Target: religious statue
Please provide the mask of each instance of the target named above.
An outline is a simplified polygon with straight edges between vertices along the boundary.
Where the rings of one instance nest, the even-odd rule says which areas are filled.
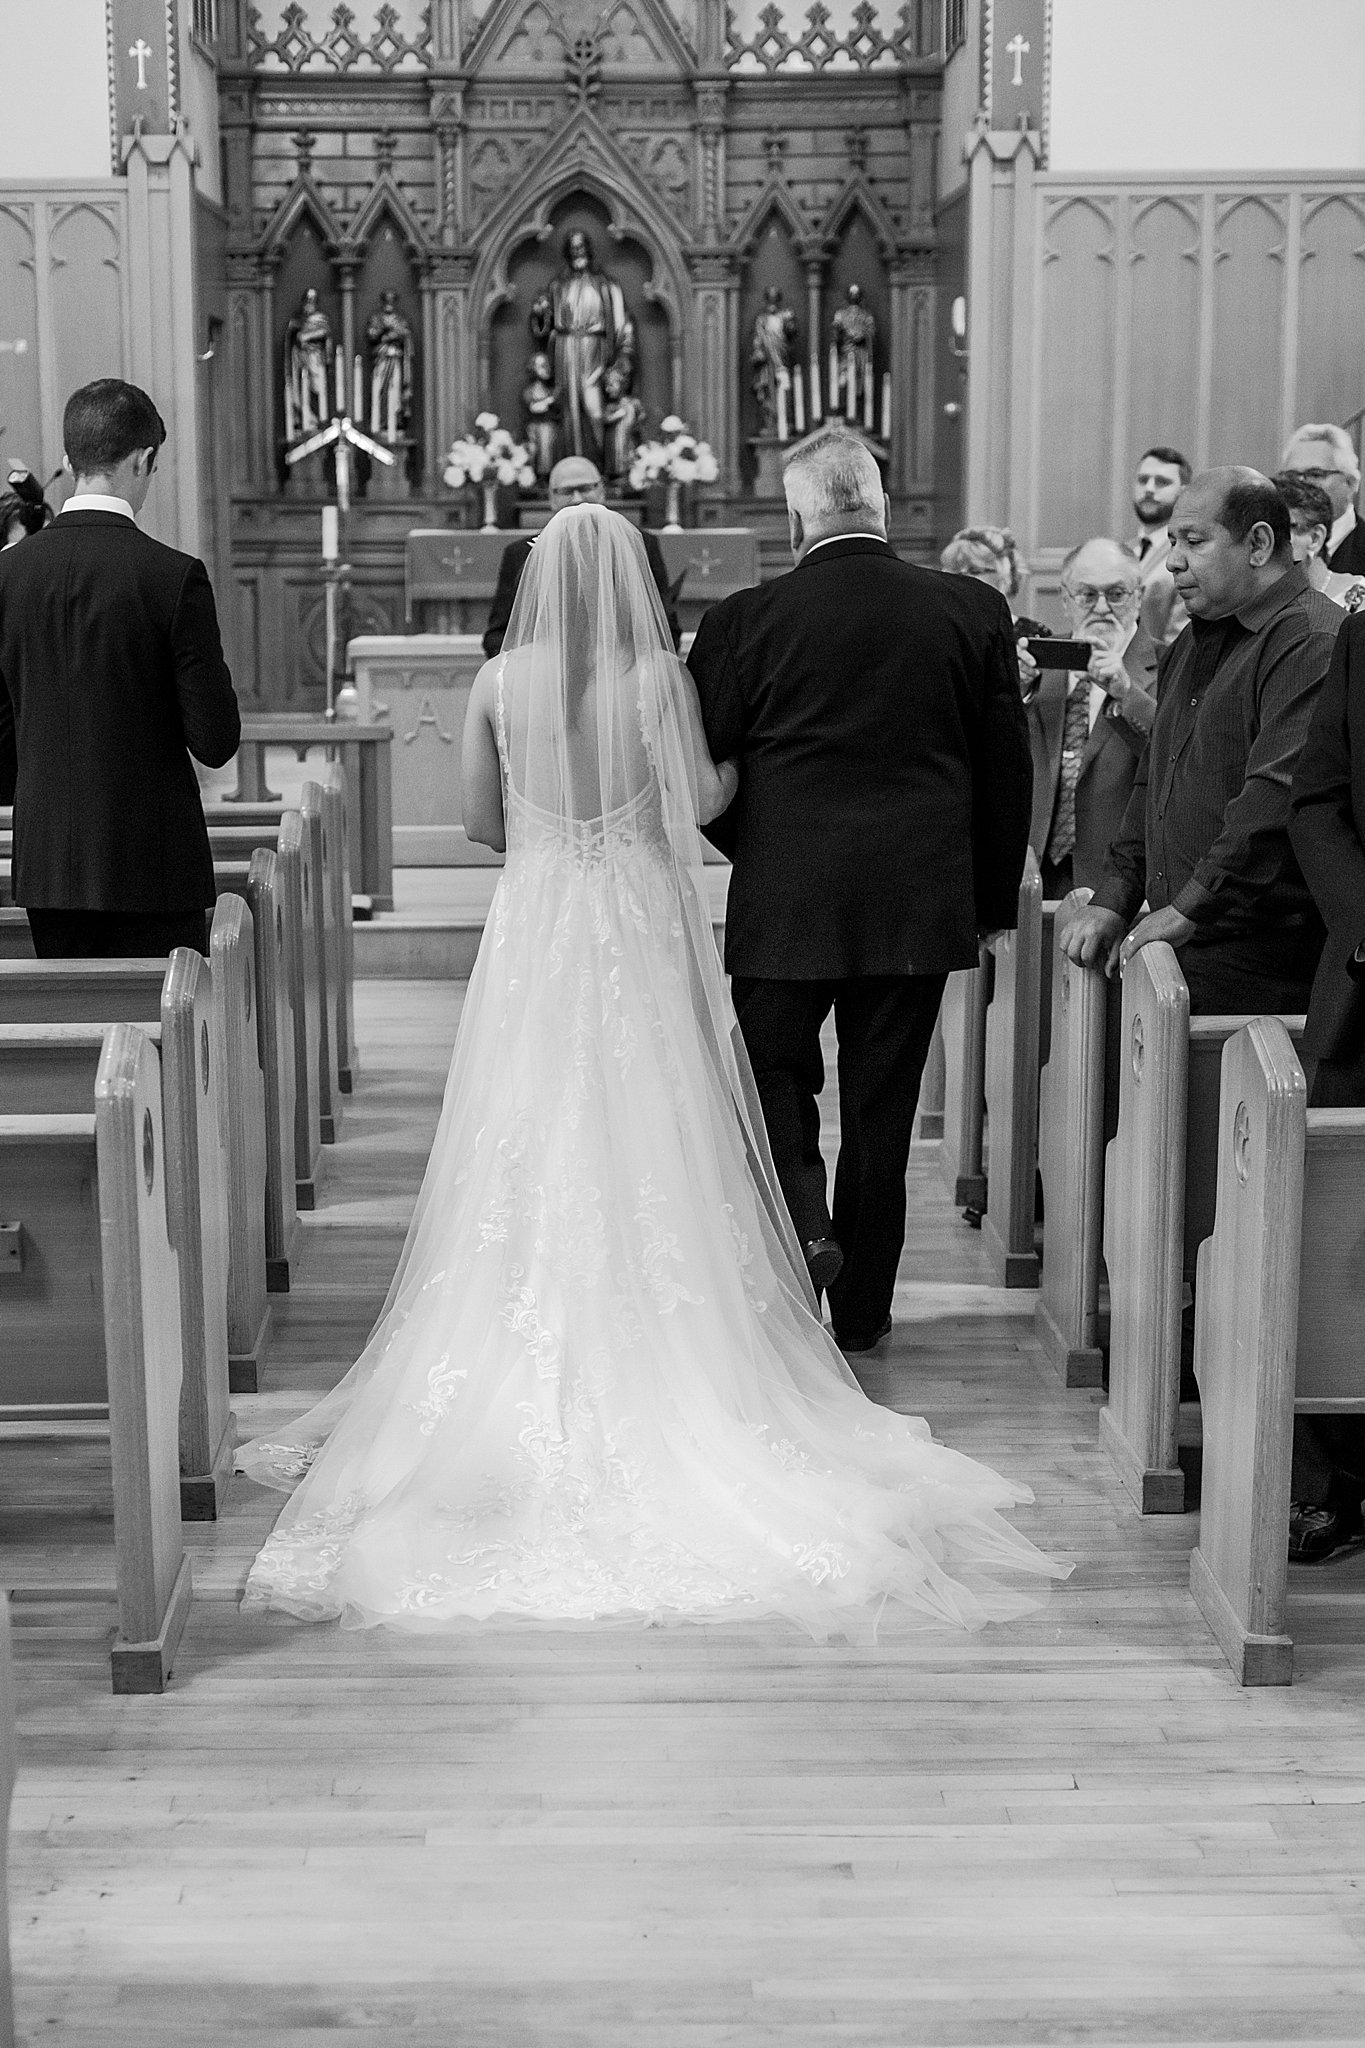
[[[286,334],[284,377],[286,428],[285,440],[289,446],[304,439],[327,423],[333,410],[331,376],[334,350],[330,320],[321,308],[317,288],[306,288],[299,309],[289,322]]]
[[[552,367],[549,356],[542,350],[530,356],[528,366],[529,376],[522,392],[525,439],[530,452],[533,469],[538,480],[546,479],[556,459],[556,446],[560,409],[554,388]]]
[[[752,386],[759,410],[759,432],[762,436],[786,439],[793,367],[797,343],[797,321],[793,310],[785,305],[781,288],[773,284],[764,288],[762,307],[755,319],[751,344]]]
[[[409,429],[411,416],[415,344],[410,324],[398,306],[396,290],[386,289],[365,330],[369,353],[369,425],[371,433],[386,442],[395,442]]]
[[[832,324],[834,340],[832,352],[830,412],[842,411],[848,419],[855,419],[861,407],[869,431],[873,423],[873,357],[876,329],[875,318],[863,302],[862,288],[855,282],[847,287],[844,304],[836,309]]]
[[[626,311],[622,288],[598,269],[588,234],[576,229],[566,235],[563,246],[565,269],[533,303],[529,323],[534,346],[549,355],[561,418],[561,453],[586,456],[607,473],[607,453],[605,372],[618,365],[626,381],[633,379],[635,331]]]
[[[633,393],[635,354],[635,330],[633,321],[627,316],[625,342],[616,359],[604,372],[603,385],[606,401],[604,410],[605,448],[605,473],[613,477],[624,477],[630,468],[644,421],[645,407]]]

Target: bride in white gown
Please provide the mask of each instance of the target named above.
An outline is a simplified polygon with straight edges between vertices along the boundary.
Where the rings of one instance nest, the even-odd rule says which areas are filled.
[[[708,917],[698,823],[730,800],[735,770],[711,764],[690,677],[675,657],[639,535],[617,514],[592,504],[560,511],[534,544],[503,653],[476,681],[464,745],[467,798],[505,816],[506,859],[467,994],[432,1154],[387,1304],[361,1356],[337,1388],[283,1435],[244,1447],[239,1468],[293,1494],[250,1571],[244,1604],[352,1625],[452,1631],[485,1622],[680,1621],[779,1614],[811,1631],[872,1637],[889,1601],[903,1622],[974,1627],[1037,1607],[1045,1580],[1065,1574],[1001,1518],[1028,1491],[931,1439],[927,1424],[868,1401],[822,1323],[778,1184]]]

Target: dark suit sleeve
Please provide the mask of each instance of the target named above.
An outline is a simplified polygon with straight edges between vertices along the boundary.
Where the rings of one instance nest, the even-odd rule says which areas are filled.
[[[501,653],[527,551],[522,543],[514,542],[504,549],[500,562],[498,579],[482,644],[485,656],[490,659]]]
[[[1357,830],[1352,799],[1351,727],[1365,731],[1365,617],[1347,619],[1338,635],[1331,662],[1292,781],[1290,837],[1301,867],[1327,927],[1356,947],[1365,941],[1365,853]]]
[[[975,898],[978,927],[983,931],[1011,929],[1017,925],[1017,897],[1028,847],[1033,787],[1033,768],[1027,721],[1021,695],[1013,625],[1002,602],[1002,618],[988,649],[981,713],[973,748],[973,796],[972,829]]]
[[[743,697],[733,651],[717,606],[705,612],[696,632],[687,662],[697,686],[703,725],[713,760],[718,763],[739,753],[743,736]],[[736,802],[732,802],[725,812],[702,828],[705,837],[725,856],[733,857],[736,834]]]
[[[644,529],[643,536],[649,565],[664,608],[675,651],[680,647],[681,631],[666,565],[656,538],[650,531]]]
[[[221,767],[232,758],[240,742],[241,720],[231,676],[223,655],[213,593],[204,565],[195,559],[187,570],[171,625],[171,636],[177,693],[186,745],[195,758],[209,767]]]
[[[12,703],[3,675],[0,675],[0,805],[13,805],[17,773],[17,754],[15,721]]]

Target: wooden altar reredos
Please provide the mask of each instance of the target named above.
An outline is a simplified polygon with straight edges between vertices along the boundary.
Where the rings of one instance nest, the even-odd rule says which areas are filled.
[[[228,309],[222,433],[231,471],[235,662],[245,702],[302,709],[320,701],[323,644],[317,508],[326,486],[284,473],[282,363],[285,328],[306,286],[314,286],[350,365],[381,291],[393,290],[418,342],[409,464],[362,489],[349,540],[352,633],[403,631],[403,544],[409,528],[462,524],[466,508],[439,481],[446,449],[485,404],[517,427],[530,300],[557,267],[563,231],[582,225],[625,290],[639,326],[638,390],[653,430],[663,412],[680,411],[718,454],[720,481],[693,494],[691,523],[757,529],[768,569],[782,561],[781,502],[755,500],[748,339],[766,284],[780,284],[800,323],[802,360],[827,347],[831,312],[849,282],[860,282],[878,324],[878,372],[890,371],[895,397],[888,473],[897,537],[911,554],[937,542],[933,509],[935,275],[934,174],[941,78],[938,0],[726,7],[723,0],[556,0],[440,0],[374,8],[228,1],[219,12],[219,86],[227,220],[221,252]]]

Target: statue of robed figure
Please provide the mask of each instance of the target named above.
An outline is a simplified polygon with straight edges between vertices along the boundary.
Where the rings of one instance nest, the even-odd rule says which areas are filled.
[[[382,291],[380,304],[366,326],[366,339],[370,353],[369,432],[387,441],[396,441],[410,426],[415,346],[410,324],[398,306],[396,292],[390,288]]]
[[[332,367],[333,345],[331,323],[320,305],[317,288],[307,287],[298,310],[286,327],[284,382],[287,445],[292,445],[326,424],[332,414]]]
[[[559,402],[561,455],[585,455],[607,474],[615,474],[609,458],[619,455],[623,435],[607,435],[607,370],[614,368],[618,374],[612,381],[620,391],[628,391],[633,380],[635,333],[620,286],[597,268],[592,243],[583,230],[571,230],[563,241],[565,268],[532,305],[529,323],[533,345],[550,357],[556,396]]]

